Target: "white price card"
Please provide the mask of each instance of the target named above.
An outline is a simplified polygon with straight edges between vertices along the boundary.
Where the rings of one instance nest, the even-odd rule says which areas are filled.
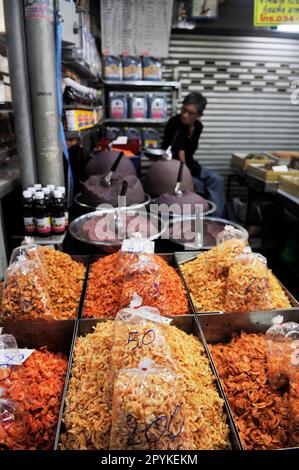
[[[34,351],[34,349],[3,349],[1,350],[0,351],[0,367],[8,366],[19,365],[23,364],[30,356]]]
[[[272,168],[274,172],[288,172],[288,167],[285,165],[279,165],[277,166],[273,166]]]

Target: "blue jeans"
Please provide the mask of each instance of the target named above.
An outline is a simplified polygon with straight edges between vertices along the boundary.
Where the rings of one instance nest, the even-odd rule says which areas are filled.
[[[193,182],[195,191],[210,200],[216,204],[217,208],[215,213],[211,214],[212,217],[224,217],[226,203],[225,190],[224,178],[218,173],[212,170],[207,169],[202,167],[199,177],[193,177]]]

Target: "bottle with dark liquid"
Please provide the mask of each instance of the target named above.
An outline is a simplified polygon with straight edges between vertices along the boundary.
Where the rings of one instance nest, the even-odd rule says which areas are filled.
[[[52,233],[57,235],[62,234],[65,232],[65,209],[64,200],[63,196],[61,192],[56,190],[55,192],[54,190],[54,200],[52,204]]]
[[[51,233],[51,224],[50,213],[45,201],[44,195],[42,191],[38,191],[35,193],[34,210],[36,229],[37,235],[43,237],[48,237]]]
[[[23,194],[23,214],[24,226],[26,235],[33,235],[35,231],[35,224],[34,213],[33,200],[31,191],[24,191]]]

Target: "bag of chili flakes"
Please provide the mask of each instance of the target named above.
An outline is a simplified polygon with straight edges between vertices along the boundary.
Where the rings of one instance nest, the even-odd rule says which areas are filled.
[[[40,258],[37,245],[30,243],[21,246],[15,249],[12,254],[9,266],[5,274],[3,286],[2,307],[1,317],[5,319],[25,319],[52,318],[52,314],[51,303],[48,292],[47,275]]]
[[[178,377],[171,369],[158,366],[152,361],[146,358],[135,368],[120,370],[114,385],[112,409],[112,425],[110,439],[110,449],[115,450],[182,450],[190,449],[192,440],[185,409],[185,404],[180,389]]]

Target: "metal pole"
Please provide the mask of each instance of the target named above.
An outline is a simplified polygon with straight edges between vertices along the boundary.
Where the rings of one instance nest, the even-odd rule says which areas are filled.
[[[25,0],[25,27],[28,65],[29,69],[29,79],[30,87],[34,129],[35,143],[39,181],[44,185],[49,184],[64,185],[64,174],[62,149],[59,132],[59,119],[56,74],[56,48],[55,37],[54,4],[53,0]]]
[[[20,164],[21,178],[23,188],[31,186],[37,182],[37,176],[33,134],[32,125],[32,120],[27,71],[25,41],[23,14],[23,6],[21,0],[4,0],[4,8],[8,55],[13,108],[17,147],[17,151]]]

